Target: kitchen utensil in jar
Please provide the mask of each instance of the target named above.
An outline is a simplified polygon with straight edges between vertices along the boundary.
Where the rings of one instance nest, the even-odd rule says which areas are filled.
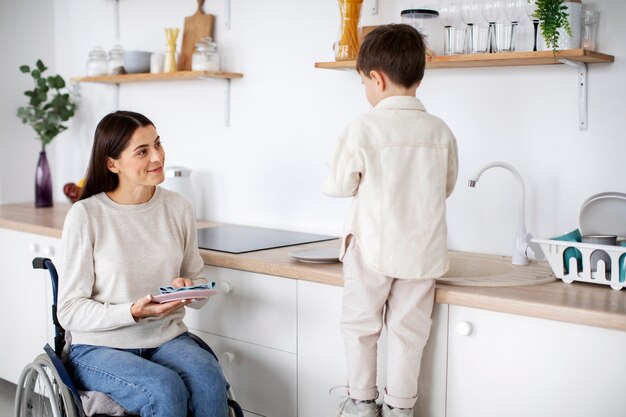
[[[165,28],[166,39],[167,51],[165,55],[164,72],[177,72],[176,51],[176,42],[179,32],[179,28]]]
[[[214,16],[210,14],[205,14],[203,11],[204,0],[198,0],[198,8],[194,15],[186,17],[184,23],[181,48],[178,65],[178,69],[182,71],[187,71],[192,69],[192,57],[195,45],[204,38],[213,36]]]
[[[334,46],[335,52],[335,60],[349,60],[356,59],[359,51],[359,41],[358,30],[361,8],[363,0],[339,0],[340,22],[340,27],[337,41]]]

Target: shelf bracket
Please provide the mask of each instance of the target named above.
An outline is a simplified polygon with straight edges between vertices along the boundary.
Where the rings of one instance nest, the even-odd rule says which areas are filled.
[[[379,5],[379,0],[372,0],[372,3],[371,12],[373,16],[376,15],[378,15]]]
[[[231,7],[230,0],[225,0],[224,8],[225,10],[225,25],[226,29],[230,29],[231,25]]]
[[[226,86],[224,100],[224,126],[229,128],[230,124],[230,100],[231,82],[231,78],[225,78]],[[214,78],[201,76],[200,79],[205,80],[214,80]]]
[[[226,79],[226,89],[225,93],[224,110],[224,126],[229,128],[230,124],[230,97],[231,83],[231,79]]]
[[[575,61],[568,59],[560,59],[559,61],[562,63],[576,68],[578,77],[578,97],[579,119],[579,130],[587,130],[588,124],[587,116],[588,108],[588,94],[587,87],[588,71],[586,63]]]

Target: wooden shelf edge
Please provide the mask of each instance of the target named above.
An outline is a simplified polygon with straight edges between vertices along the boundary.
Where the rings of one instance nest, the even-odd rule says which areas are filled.
[[[557,51],[556,55],[551,51],[496,53],[494,54],[468,54],[445,56],[437,56],[429,57],[426,64],[427,69],[452,68],[488,67],[505,66],[517,66],[540,65],[560,64],[559,59],[568,59],[579,62],[588,63],[610,63],[614,62],[614,56],[598,52],[581,49],[567,50]],[[315,63],[315,68],[342,70],[353,70],[356,66],[356,60],[341,61],[319,62]]]
[[[209,78],[224,79],[243,78],[243,73],[237,73],[218,71],[178,71],[171,73],[157,73],[155,74],[149,73],[114,75],[87,77],[72,77],[71,81],[79,83],[91,82],[92,83],[104,83],[115,84],[141,82],[170,81],[181,80],[197,80]]]

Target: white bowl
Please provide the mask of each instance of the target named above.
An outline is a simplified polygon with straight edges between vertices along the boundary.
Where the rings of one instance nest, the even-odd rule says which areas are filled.
[[[123,61],[124,59],[124,68],[127,73],[150,73],[150,60],[151,52],[145,51],[125,51]]]

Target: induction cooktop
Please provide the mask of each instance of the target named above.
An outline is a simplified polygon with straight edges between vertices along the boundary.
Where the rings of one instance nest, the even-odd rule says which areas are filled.
[[[223,225],[198,230],[198,245],[201,249],[205,249],[236,254],[308,243],[338,239],[338,237],[266,228],[237,225]]]

